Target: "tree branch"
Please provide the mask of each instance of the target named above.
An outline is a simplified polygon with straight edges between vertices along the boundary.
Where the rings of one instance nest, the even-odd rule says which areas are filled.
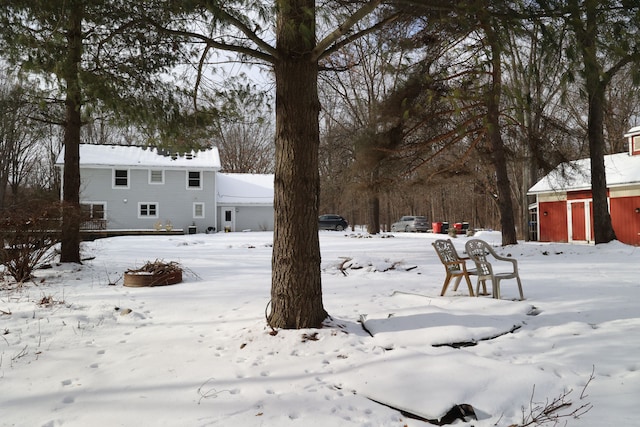
[[[277,50],[273,47],[260,38],[257,34],[245,25],[242,21],[225,11],[221,9],[217,9],[217,13],[223,16],[223,19],[229,22],[233,26],[247,36],[247,38],[256,44],[264,53],[273,58],[277,58]],[[273,62],[273,60],[269,62]]]
[[[374,32],[378,30],[382,27],[396,20],[401,15],[398,13],[390,16],[370,27],[357,33],[350,36],[336,43],[321,53],[318,59],[324,58],[341,49],[341,48],[366,35]]]
[[[367,15],[374,11],[382,2],[382,0],[371,0],[353,14],[349,16],[345,22],[340,25],[323,39],[318,42],[312,51],[311,56],[313,61],[316,61],[323,57],[326,50],[341,37],[348,33],[354,25],[355,25]]]
[[[155,28],[164,33],[185,38],[198,40],[208,46],[208,47],[247,55],[272,64],[275,62],[276,58],[273,54],[262,52],[262,51],[245,46],[229,44],[215,40],[205,35],[189,31],[172,29],[164,27],[164,26],[154,21],[147,21]],[[276,51],[267,44],[263,42],[262,44],[269,47],[271,53]]]

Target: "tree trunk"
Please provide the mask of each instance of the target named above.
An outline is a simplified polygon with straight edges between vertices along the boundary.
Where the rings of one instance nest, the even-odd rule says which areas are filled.
[[[274,67],[276,83],[276,157],[274,191],[274,241],[272,263],[271,314],[267,317],[270,327],[294,329],[319,327],[327,316],[322,299],[318,226],[319,184],[318,154],[319,146],[319,103],[317,87],[318,63],[310,56],[315,40],[315,0],[283,0],[278,2],[277,41],[278,56]]]
[[[11,158],[11,154],[13,150],[13,139],[8,134],[5,138],[5,144],[3,148],[2,158],[0,160],[0,211],[2,211],[5,207],[6,194],[8,186],[10,173],[9,170],[9,159]]]
[[[537,181],[537,176],[538,164],[534,155],[535,146],[534,148],[535,140],[533,135],[537,134],[539,127],[537,123],[539,115],[535,117],[530,108],[526,113],[526,124],[527,128],[526,139],[523,143],[524,147],[524,153],[522,165],[522,179],[521,198],[522,202],[521,223],[523,237],[525,241],[530,241],[532,237],[530,232],[531,223],[530,225],[529,205],[536,203],[536,196],[527,195],[528,189],[532,187]]]
[[[369,196],[369,203],[368,216],[369,218],[367,226],[367,232],[370,234],[380,234],[380,199],[376,188],[371,188]]]
[[[67,262],[80,263],[80,210],[79,199],[80,183],[79,152],[81,121],[81,93],[79,77],[79,69],[82,53],[82,37],[81,30],[82,14],[81,5],[72,3],[69,8],[69,27],[67,33],[68,50],[67,57],[64,65],[63,76],[66,86],[66,96],[65,103],[66,113],[64,135],[64,144],[65,148],[63,182],[63,213],[60,262]]]
[[[615,232],[613,228],[609,211],[604,156],[604,150],[605,144],[603,132],[604,87],[601,84],[596,90],[589,94],[588,135],[590,153],[592,197],[593,211],[594,239],[596,244],[609,242],[616,239]]]
[[[487,118],[487,132],[490,148],[491,158],[496,174],[496,183],[502,235],[502,245],[517,244],[517,239],[511,192],[511,187],[508,175],[507,166],[506,152],[501,133],[499,108],[500,104],[502,79],[501,66],[501,54],[502,50],[497,35],[491,25],[486,14],[481,13],[481,22],[489,44],[491,59],[491,80],[489,84],[489,90],[486,98]]]
[[[586,6],[586,20],[585,27],[577,27],[583,23],[575,21],[577,37],[583,56],[586,90],[588,97],[588,137],[590,153],[592,202],[593,212],[594,240],[596,244],[609,242],[616,239],[611,220],[608,204],[606,176],[604,161],[605,150],[604,129],[604,104],[606,83],[602,79],[602,67],[598,64],[597,49],[597,18],[599,2],[592,0]]]
[[[365,158],[363,164],[368,172],[369,180],[367,187],[368,206],[367,215],[367,230],[369,234],[380,234],[380,191],[381,193],[380,170],[381,166],[385,160],[389,157],[389,154],[403,142],[403,124],[401,119],[395,125],[381,134],[377,135],[362,146],[362,151],[361,155]]]

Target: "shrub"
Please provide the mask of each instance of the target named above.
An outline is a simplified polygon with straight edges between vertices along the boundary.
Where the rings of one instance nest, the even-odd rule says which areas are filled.
[[[53,255],[53,248],[60,240],[60,203],[48,203],[43,205],[14,208],[3,212],[3,217],[0,221],[0,263],[5,267],[5,271],[19,283],[29,280],[32,276],[32,272],[42,263],[49,261]]]

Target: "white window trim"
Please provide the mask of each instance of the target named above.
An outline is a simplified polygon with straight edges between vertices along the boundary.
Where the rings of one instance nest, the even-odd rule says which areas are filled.
[[[201,202],[194,202],[193,205],[193,218],[206,218],[205,203]],[[202,207],[202,215],[200,216],[196,215],[196,207],[197,205],[201,205]]]
[[[189,190],[202,190],[203,186],[203,178],[204,174],[202,170],[187,170],[186,173],[186,189]],[[189,186],[189,173],[191,172],[198,172],[199,174],[199,186],[197,187],[193,187]]]
[[[137,213],[138,219],[156,219],[160,217],[160,213],[159,204],[158,202],[149,202],[141,201],[143,202],[138,202]],[[141,206],[143,205],[155,205],[156,209],[156,214],[154,215],[142,215],[141,212]]]
[[[632,152],[636,152],[640,151],[640,135],[637,135],[632,137]]]
[[[130,189],[131,177],[130,169],[126,168],[116,168],[112,169],[112,188],[115,189]],[[127,185],[125,186],[116,185],[116,171],[123,170],[127,172]]]
[[[151,185],[161,185],[165,184],[165,171],[161,169],[150,169],[148,175],[148,183]],[[161,174],[161,181],[157,182],[153,181],[152,178],[152,173],[154,172],[160,172]]]

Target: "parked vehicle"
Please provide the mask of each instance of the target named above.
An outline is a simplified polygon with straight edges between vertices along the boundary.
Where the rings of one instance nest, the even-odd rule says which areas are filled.
[[[392,224],[391,229],[392,232],[427,232],[429,228],[427,222],[426,217],[422,216],[402,216],[399,221]]]
[[[333,214],[327,214],[319,216],[319,230],[330,230],[341,231],[347,228],[348,224],[347,220],[339,215]]]

